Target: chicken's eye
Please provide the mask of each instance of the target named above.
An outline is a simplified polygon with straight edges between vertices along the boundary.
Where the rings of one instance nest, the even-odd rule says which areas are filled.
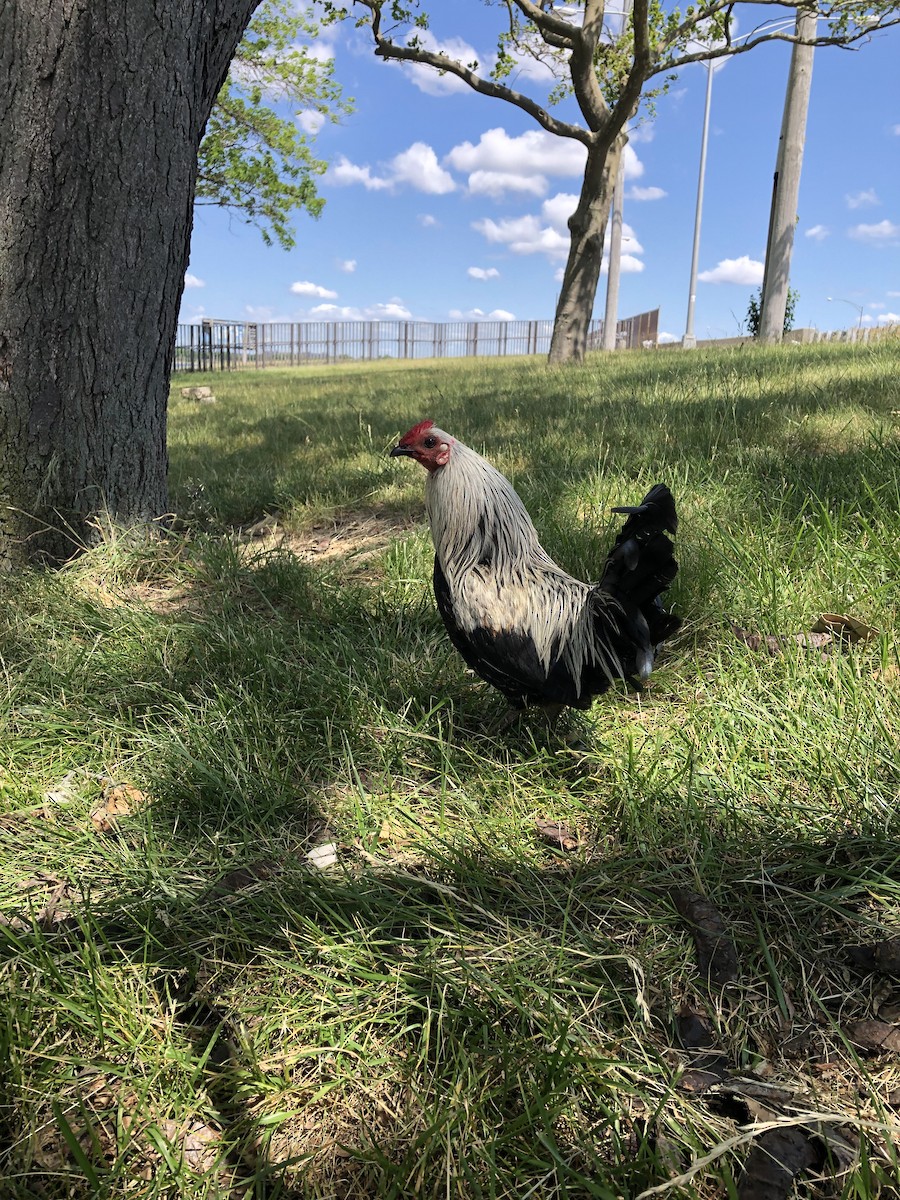
[[[424,441],[424,446],[429,449],[433,448],[437,443],[437,439],[432,436],[428,436]]]

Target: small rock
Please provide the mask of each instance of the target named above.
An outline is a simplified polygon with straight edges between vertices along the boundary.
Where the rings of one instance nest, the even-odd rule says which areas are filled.
[[[216,398],[210,386],[189,386],[181,388],[181,394],[183,398],[196,400],[205,403],[216,403]]]

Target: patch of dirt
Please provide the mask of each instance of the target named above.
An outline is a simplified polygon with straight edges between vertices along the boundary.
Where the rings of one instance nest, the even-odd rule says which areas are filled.
[[[349,513],[316,523],[299,534],[286,530],[276,517],[268,517],[241,532],[241,541],[266,549],[277,548],[288,550],[304,561],[320,563],[354,559],[353,568],[357,569],[387,548],[392,540],[416,529],[420,524],[419,520],[396,514],[364,513]]]

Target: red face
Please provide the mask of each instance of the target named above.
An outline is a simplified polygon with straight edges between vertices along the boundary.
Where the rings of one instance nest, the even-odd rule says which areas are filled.
[[[390,456],[408,456],[413,458],[429,471],[433,471],[445,465],[449,461],[453,439],[448,435],[435,427],[433,421],[425,420],[415,426],[405,434],[391,451]]]

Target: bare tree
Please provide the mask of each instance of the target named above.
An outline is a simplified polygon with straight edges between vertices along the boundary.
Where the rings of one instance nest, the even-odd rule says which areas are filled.
[[[510,103],[533,118],[546,132],[580,142],[586,149],[585,167],[577,205],[568,222],[572,240],[557,303],[550,362],[580,361],[583,357],[601,268],[602,253],[618,166],[627,138],[627,123],[635,118],[641,104],[659,94],[675,71],[689,64],[746,53],[763,43],[804,41],[796,32],[773,31],[771,19],[736,41],[732,40],[739,10],[760,13],[756,0],[715,0],[685,9],[665,11],[650,0],[634,0],[631,17],[624,21],[602,0],[584,0],[583,5],[556,5],[553,0],[492,0],[502,16],[494,65],[485,71],[478,62],[464,63],[427,46],[421,32],[428,29],[430,19],[417,0],[353,0],[352,11],[331,0],[320,0],[332,20],[358,15],[357,24],[369,27],[376,55],[386,60],[421,64],[457,77],[479,94]],[[851,46],[900,20],[900,5],[840,0],[802,6],[818,16],[822,28],[803,44]],[[558,84],[543,102],[506,82],[519,62],[529,56],[547,64]],[[581,120],[561,120],[550,109],[567,95],[575,98]],[[762,0],[762,4],[782,16],[797,7],[779,0]]]
[[[123,523],[144,524],[166,513],[166,412],[172,348],[189,249],[199,143],[233,54],[258,0],[161,0],[106,4],[90,0],[5,0],[0,6],[0,355],[0,566],[62,559],[91,537],[96,514],[106,511]]]

